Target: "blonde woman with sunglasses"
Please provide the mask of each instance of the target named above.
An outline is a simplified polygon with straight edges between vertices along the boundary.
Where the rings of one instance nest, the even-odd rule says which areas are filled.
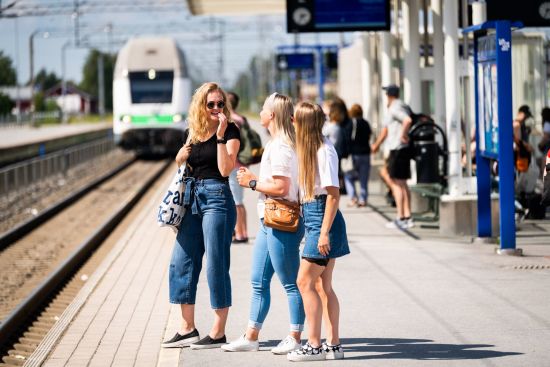
[[[332,276],[337,258],[350,253],[349,249],[344,219],[338,208],[339,198],[338,157],[335,148],[327,138],[323,137],[322,132],[325,116],[320,106],[302,101],[296,108],[295,121],[299,174],[300,193],[305,229],[305,241],[297,281],[303,301],[308,327],[308,341],[299,349],[288,354],[287,358],[291,361],[310,361],[345,358],[339,337],[339,304],[338,299],[332,287]],[[326,341],[321,344],[321,324],[323,314],[327,332]]]
[[[189,128],[184,134],[184,139],[187,143],[181,148],[176,157],[178,166],[187,161],[186,189],[183,200],[187,209],[176,238],[169,269],[169,295],[171,303],[181,305],[182,326],[172,339],[166,341],[161,345],[168,348],[189,346],[193,349],[217,348],[226,343],[225,327],[229,309],[231,305],[231,282],[229,273],[232,232],[236,222],[236,209],[229,186],[228,177],[235,165],[237,155],[240,145],[240,135],[238,127],[228,119],[230,115],[225,92],[215,83],[205,83],[198,88],[193,96],[188,119]],[[210,301],[214,314],[214,323],[208,334],[201,339],[195,325],[195,303],[198,281],[202,266],[202,260],[205,253],[207,278],[210,294]]]

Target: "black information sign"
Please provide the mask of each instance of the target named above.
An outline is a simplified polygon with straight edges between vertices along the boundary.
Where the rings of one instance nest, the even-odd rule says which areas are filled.
[[[523,0],[520,2],[505,2],[501,0],[486,0],[487,8],[487,20],[500,20],[521,21],[525,27],[550,27],[550,1],[536,0]]]
[[[334,32],[355,31],[390,30],[390,7],[389,0],[287,0],[287,29],[288,33],[301,32]]]

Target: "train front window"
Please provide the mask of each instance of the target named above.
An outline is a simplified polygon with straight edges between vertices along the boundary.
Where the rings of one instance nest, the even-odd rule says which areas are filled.
[[[150,71],[136,72],[130,72],[129,76],[132,104],[147,103],[172,103],[173,83],[173,79],[174,75],[173,71],[162,71],[148,70]]]

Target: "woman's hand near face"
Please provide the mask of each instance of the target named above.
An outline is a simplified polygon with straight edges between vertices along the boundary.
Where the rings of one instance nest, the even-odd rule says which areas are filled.
[[[222,112],[221,111],[218,115],[218,120],[219,122],[216,135],[217,135],[217,139],[223,139],[225,134],[226,129],[228,125],[228,120],[226,115]]]
[[[191,144],[185,144],[178,152],[176,156],[175,160],[179,168],[185,161],[187,161],[190,155],[191,151]]]

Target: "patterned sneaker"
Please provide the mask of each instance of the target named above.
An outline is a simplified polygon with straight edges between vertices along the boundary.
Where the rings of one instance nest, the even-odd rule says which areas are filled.
[[[325,353],[325,358],[328,360],[344,359],[344,352],[342,347],[341,344],[335,345],[330,345],[326,342],[322,344],[322,347]]]
[[[176,333],[173,338],[164,342],[161,344],[163,348],[179,348],[183,347],[188,346],[192,343],[196,342],[200,339],[197,329],[196,329],[184,335],[180,335],[179,333]]]
[[[228,344],[222,345],[221,348],[225,351],[234,352],[257,351],[259,350],[259,342],[257,341],[248,340],[245,334]]]
[[[218,348],[225,344],[226,344],[226,338],[225,334],[223,337],[216,339],[212,339],[208,334],[207,336],[203,338],[197,342],[190,345],[190,349],[209,349]]]
[[[296,350],[300,348],[301,344],[297,342],[295,338],[290,335],[289,335],[284,339],[275,347],[271,349],[271,353],[278,355],[284,355],[288,353]]]
[[[308,342],[299,349],[294,351],[287,354],[287,358],[289,361],[293,361],[297,362],[302,361],[316,361],[325,360],[325,353],[322,347],[318,347],[316,348],[311,346]]]

